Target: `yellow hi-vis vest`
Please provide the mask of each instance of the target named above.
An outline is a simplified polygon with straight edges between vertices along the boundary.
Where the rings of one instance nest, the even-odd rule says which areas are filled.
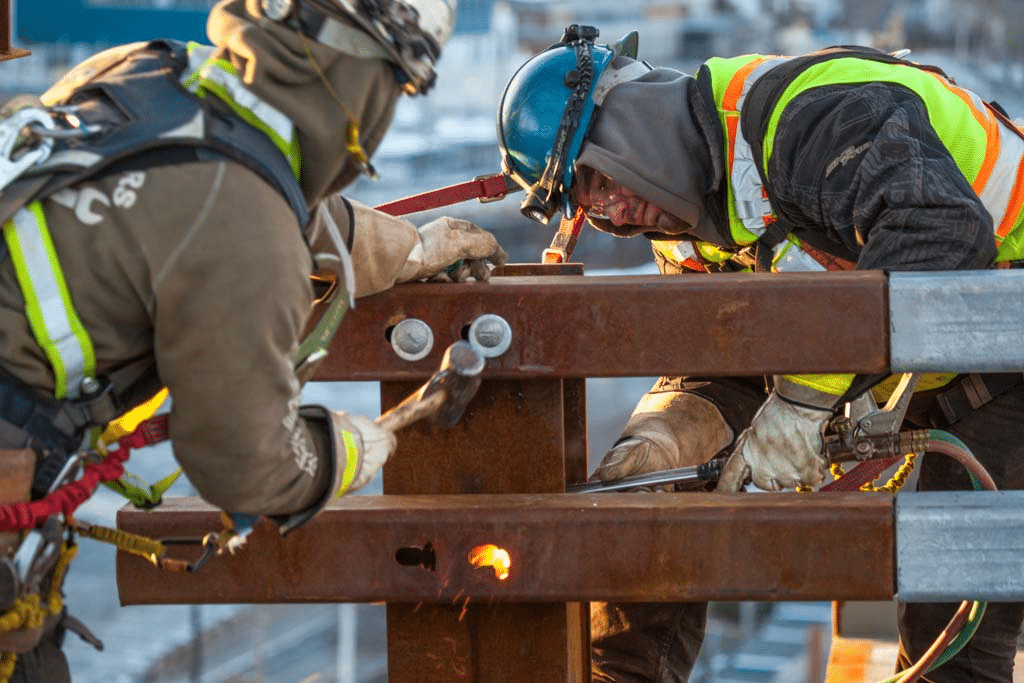
[[[998,253],[997,262],[1024,259],[1024,136],[1018,128],[977,95],[955,85],[939,74],[909,64],[881,62],[864,56],[841,55],[809,65],[792,79],[773,108],[761,141],[763,166],[759,170],[749,143],[738,130],[744,102],[754,82],[770,70],[793,58],[749,55],[728,59],[714,58],[705,62],[725,139],[725,163],[729,179],[728,206],[731,233],[737,244],[748,245],[760,238],[776,219],[761,179],[761,170],[766,178],[778,123],[787,104],[806,90],[828,85],[876,82],[896,83],[918,94],[925,106],[931,124],[957,165],[992,216]],[[774,261],[778,261],[787,243],[777,245]],[[790,236],[790,244],[799,242]]]
[[[886,81],[908,88],[923,100],[930,122],[957,165],[992,216],[998,262],[1024,259],[1024,136],[1018,128],[977,95],[955,85],[940,74],[908,64],[894,64],[864,56],[838,56],[808,65],[789,82],[770,114],[760,149],[763,167],[759,169],[750,144],[739,130],[744,102],[753,84],[770,70],[792,59],[778,56],[749,55],[728,59],[714,58],[705,62],[725,141],[725,168],[729,179],[727,204],[731,235],[738,244],[751,244],[763,236],[776,218],[761,178],[766,177],[778,123],[787,104],[800,94],[818,86]],[[773,248],[772,271],[822,270],[826,269],[806,251],[797,237],[791,234]],[[851,384],[853,376],[848,374],[787,376],[792,381],[839,397]],[[923,390],[944,386],[955,377],[955,373],[925,374],[917,388]],[[884,395],[884,388],[875,395]]]

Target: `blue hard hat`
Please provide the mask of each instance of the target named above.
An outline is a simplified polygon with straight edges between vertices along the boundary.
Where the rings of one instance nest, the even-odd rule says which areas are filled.
[[[574,174],[574,165],[596,109],[592,95],[599,79],[612,59],[620,54],[636,58],[637,36],[635,32],[613,45],[594,44],[599,32],[595,27],[574,25],[566,29],[561,41],[527,61],[511,78],[504,91],[498,111],[497,127],[503,170],[527,191],[520,210],[529,218],[545,224],[558,209],[569,214],[568,193]]]

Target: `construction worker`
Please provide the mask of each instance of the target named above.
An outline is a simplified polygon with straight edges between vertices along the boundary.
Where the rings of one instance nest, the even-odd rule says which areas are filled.
[[[826,269],[943,270],[1009,267],[1023,258],[1024,138],[999,107],[958,86],[940,71],[868,48],[833,48],[794,58],[751,55],[706,61],[693,76],[638,61],[636,33],[611,45],[599,44],[593,27],[571,26],[560,42],[526,62],[506,85],[497,119],[505,169],[527,192],[520,209],[536,221],[583,211],[596,228],[624,237],[642,235],[651,240],[665,272],[731,269],[822,271]],[[707,380],[663,379],[641,400],[621,437],[593,475],[604,480],[703,462],[723,450],[730,454],[717,490],[736,491],[748,480],[768,491],[820,484],[824,479],[821,430],[843,402],[863,391],[850,375],[791,375],[760,378]],[[1024,382],[1016,375],[934,375],[923,380],[907,415],[914,425],[946,429],[963,440],[1002,488],[1022,488],[1024,478]],[[596,605],[592,605],[593,679],[597,681],[685,681],[697,654],[704,630],[705,605]],[[974,638],[956,656],[921,680],[941,682],[1010,681],[1024,607],[1015,604],[991,604]],[[949,620],[954,605],[900,605],[901,668],[918,659]],[[924,458],[919,489],[970,489],[967,473],[949,459]]]
[[[337,195],[361,173],[373,173],[369,160],[388,128],[401,94],[425,94],[435,81],[435,66],[455,21],[455,0],[222,0],[209,13],[209,46],[160,40],[111,49],[86,60],[29,106],[10,107],[0,126],[5,158],[0,166],[0,200],[6,251],[0,269],[0,445],[30,459],[21,498],[43,496],[93,427],[100,427],[166,386],[173,400],[168,422],[175,457],[202,498],[226,511],[240,528],[265,514],[286,533],[316,514],[331,498],[369,483],[395,448],[395,437],[364,417],[300,404],[300,390],[323,351],[300,347],[315,298],[314,282],[332,282],[342,303],[412,280],[485,278],[506,256],[492,235],[469,222],[443,217],[419,228]],[[0,633],[0,652],[18,654],[13,672],[0,669],[0,680],[59,683],[70,679],[59,645],[66,627],[81,628],[61,610],[37,624]],[[31,588],[0,571],[0,600],[25,592],[53,593],[52,559],[46,564],[16,567],[41,579]],[[8,554],[19,553],[18,538],[8,539]]]

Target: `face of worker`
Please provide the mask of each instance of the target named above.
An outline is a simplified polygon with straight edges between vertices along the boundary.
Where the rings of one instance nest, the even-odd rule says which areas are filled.
[[[616,228],[615,235],[630,236],[648,233],[658,233],[666,235],[683,235],[689,225],[649,202],[611,178],[586,166],[579,166],[576,171],[574,181],[570,193],[571,201],[581,207],[588,218],[597,219],[598,223],[608,221]]]

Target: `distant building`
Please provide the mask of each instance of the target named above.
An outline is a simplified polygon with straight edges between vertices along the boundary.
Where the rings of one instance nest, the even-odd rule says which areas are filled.
[[[535,53],[558,41],[565,27],[573,23],[593,25],[601,31],[601,41],[612,42],[634,30],[640,31],[641,40],[641,58],[657,63],[670,63],[700,61],[717,54],[731,54],[737,51],[735,27],[751,19],[755,9],[747,3],[724,0],[643,0],[639,3],[616,0],[565,0],[550,2],[543,0],[507,0],[517,24],[516,41],[525,53]]]

